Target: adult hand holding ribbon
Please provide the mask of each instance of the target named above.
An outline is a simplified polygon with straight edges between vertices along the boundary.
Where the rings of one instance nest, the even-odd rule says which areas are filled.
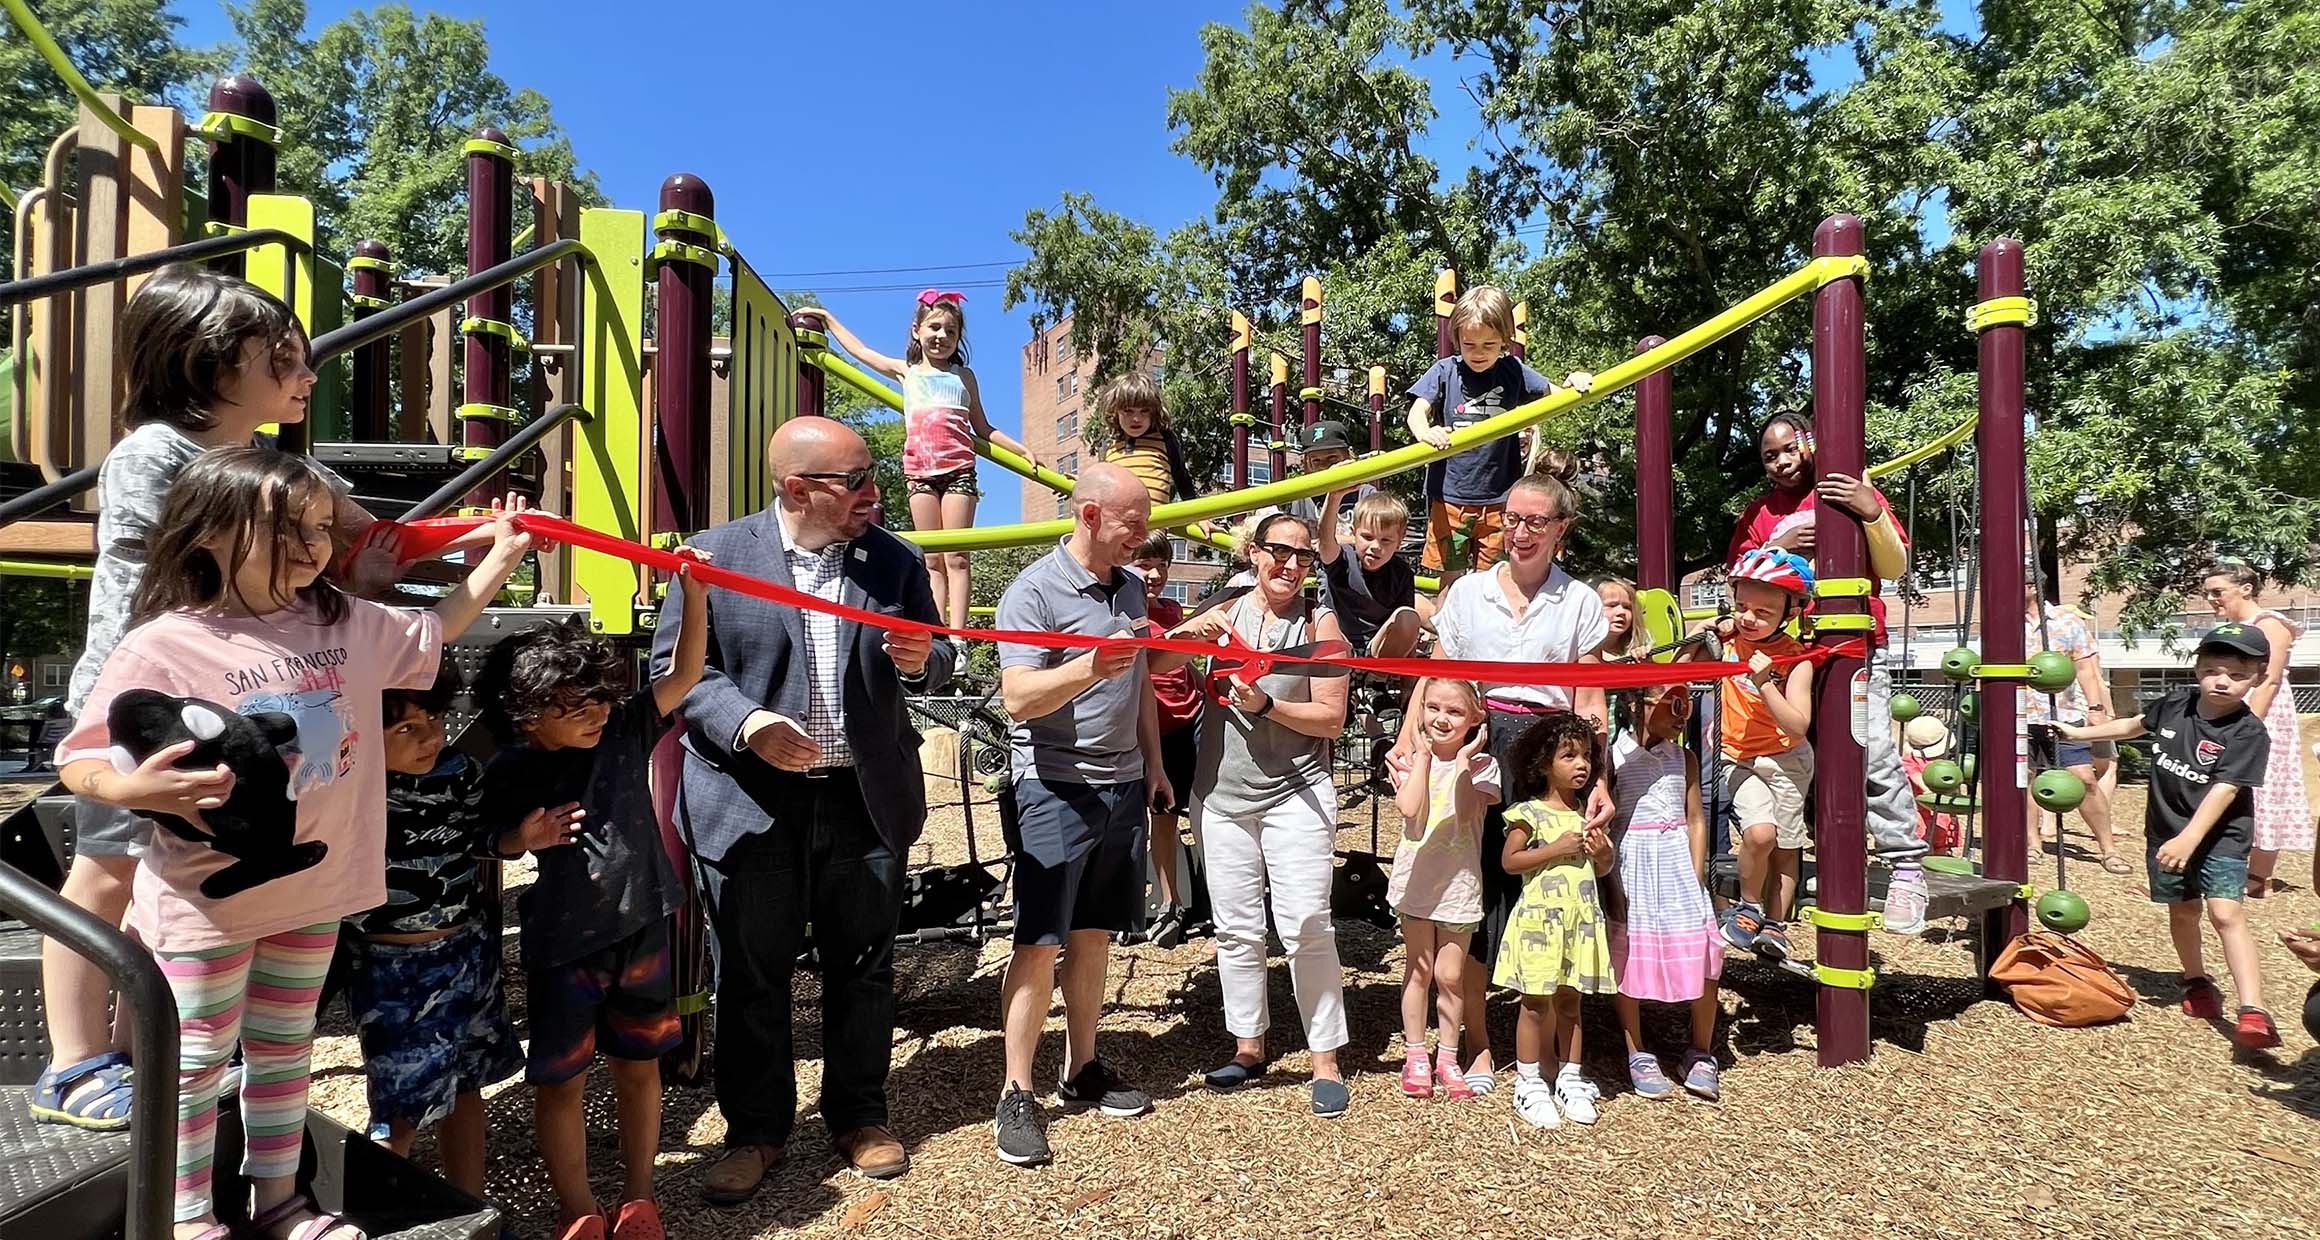
[[[690,573],[707,584],[771,602],[823,613],[882,630],[1053,648],[1117,651],[1123,648],[1243,660],[1234,677],[1255,678],[1279,665],[1295,663],[1405,677],[1452,677],[1491,683],[1619,689],[1730,678],[1747,672],[1745,664],[1726,662],[1647,664],[1501,662],[1436,658],[1368,658],[1321,651],[1277,652],[1252,657],[1244,644],[1237,652],[1207,641],[1125,634],[1096,635],[944,626],[848,606],[712,563],[622,539],[546,513],[527,511],[506,518],[544,543],[563,543],[623,559],[668,574]],[[467,533],[491,522],[489,517],[431,518],[395,525],[404,562],[425,558]],[[1823,661],[1837,654],[1863,657],[1866,645],[1857,637],[1833,647],[1816,647],[1774,660],[1776,666]]]

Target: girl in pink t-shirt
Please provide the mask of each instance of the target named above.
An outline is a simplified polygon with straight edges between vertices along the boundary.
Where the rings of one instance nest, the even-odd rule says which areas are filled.
[[[1406,766],[1391,766],[1403,826],[1386,897],[1399,916],[1405,940],[1405,977],[1401,1002],[1406,1054],[1401,1086],[1406,1095],[1430,1099],[1439,1085],[1449,1099],[1469,1099],[1475,1094],[1460,1071],[1458,1051],[1465,1012],[1462,991],[1470,940],[1483,916],[1481,830],[1485,809],[1499,800],[1499,767],[1487,751],[1487,728],[1481,695],[1472,681],[1427,677],[1413,693],[1417,740]],[[1439,1026],[1438,1052],[1429,1053],[1426,1043],[1429,989]]]
[[[430,614],[348,599],[322,578],[339,504],[326,478],[305,458],[261,446],[212,449],[186,466],[168,490],[126,636],[107,659],[84,709],[57,754],[63,784],[76,795],[145,814],[161,827],[138,862],[129,923],[161,963],[179,1008],[180,1043],[175,1212],[180,1240],[225,1240],[210,1197],[217,1100],[228,1055],[240,1039],[247,1058],[241,1110],[248,1139],[242,1170],[254,1185],[253,1226],[276,1240],[361,1240],[361,1233],[295,1191],[317,1000],[342,917],[384,901],[385,786],[380,719],[383,688],[427,688],[438,667],[442,632],[465,630],[532,544],[503,518],[481,563]],[[189,699],[182,716],[195,735],[215,735],[219,713],[259,716],[281,736],[295,813],[294,873],[247,886],[244,864],[204,844],[203,812],[227,805],[236,778],[229,768],[180,769],[195,741],[180,742],[133,763],[115,747],[107,718],[115,700],[133,689]]]
[[[977,442],[986,440],[1015,452],[1036,469],[1037,460],[1024,444],[989,425],[965,346],[964,294],[927,289],[918,295],[904,357],[894,358],[869,347],[825,309],[815,306],[801,312],[818,316],[846,350],[868,368],[901,384],[905,427],[903,466],[912,529],[922,531],[971,527],[979,494],[975,476]],[[930,553],[925,558],[932,592],[947,624],[963,628],[969,623],[969,557],[964,553]]]

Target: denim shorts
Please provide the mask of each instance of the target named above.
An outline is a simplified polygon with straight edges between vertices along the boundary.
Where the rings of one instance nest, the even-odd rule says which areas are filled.
[[[2162,904],[2173,904],[2202,899],[2244,900],[2249,866],[2246,857],[2221,856],[2211,850],[2202,855],[2196,854],[2182,872],[2169,872],[2161,868],[2156,859],[2157,841],[2147,844],[2146,857],[2148,879],[2152,902]]]
[[[374,942],[350,933],[341,937],[353,960],[348,993],[357,1024],[373,1125],[398,1121],[424,1128],[449,1115],[458,1094],[477,1091],[517,1074],[524,1060],[504,1002],[498,939],[483,923],[473,922],[435,941],[407,944]]]

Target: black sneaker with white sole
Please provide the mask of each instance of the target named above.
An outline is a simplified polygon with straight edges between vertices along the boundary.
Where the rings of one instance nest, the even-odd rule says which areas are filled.
[[[1092,1059],[1079,1072],[1058,1085],[1055,1100],[1057,1105],[1068,1110],[1098,1109],[1104,1114],[1117,1117],[1130,1117],[1143,1114],[1153,1108],[1150,1096],[1128,1084],[1099,1059]]]
[[[997,1107],[994,1124],[998,1158],[1016,1166],[1041,1165],[1051,1161],[1051,1151],[1045,1135],[1045,1115],[1032,1092],[1010,1082]]]

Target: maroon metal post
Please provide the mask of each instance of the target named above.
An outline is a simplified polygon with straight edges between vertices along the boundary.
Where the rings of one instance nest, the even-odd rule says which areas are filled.
[[[210,140],[207,208],[210,221],[239,227],[246,225],[249,194],[274,192],[276,184],[276,152],[272,141],[233,126],[233,118],[254,122],[270,131],[278,122],[278,108],[271,94],[254,76],[236,73],[219,79],[208,91],[207,109],[225,122]],[[244,254],[218,260],[217,267],[239,273],[244,269]]]
[[[1373,365],[1368,372],[1368,389],[1370,416],[1369,428],[1369,451],[1373,453],[1381,451],[1383,446],[1383,430],[1387,372],[1383,365]]]
[[[382,442],[392,438],[390,338],[384,337],[358,348],[353,355],[351,434],[357,442]],[[394,286],[390,247],[380,241],[366,239],[356,243],[349,264],[352,286],[353,318],[357,323],[392,306]]]
[[[1982,658],[1988,664],[2022,665],[2026,657],[2024,585],[2025,457],[2023,422],[2026,324],[1997,316],[1981,324],[1978,343],[1979,422],[1975,433],[1981,513],[1979,532]],[[2029,879],[2028,814],[2022,789],[2026,755],[2018,735],[2017,693],[2010,682],[1993,682],[1979,696],[1978,748],[1985,876],[2018,884]],[[1983,245],[1977,265],[1978,294],[1984,304],[2025,294],[2022,243],[2003,237]],[[1999,951],[2028,928],[2027,905],[2018,898],[1985,915],[1981,938],[1981,967],[1984,977]]]
[[[1818,670],[1813,724],[1817,906],[1823,914],[1858,915],[1867,911],[1863,728],[1885,723],[1866,719],[1866,659],[1859,654],[1831,656]],[[1851,277],[1822,286],[1814,296],[1812,379],[1817,468],[1823,473],[1866,474],[1864,322],[1861,281]],[[1870,1054],[1868,989],[1851,981],[1865,980],[1870,963],[1866,929],[1823,924],[1817,927],[1818,964],[1824,971],[1817,998],[1818,1063],[1825,1068],[1865,1061]],[[1816,505],[1815,534],[1817,576],[1828,586],[1861,578],[1868,572],[1865,540],[1860,523],[1825,504]],[[1835,588],[1816,599],[1815,645],[1832,647],[1871,639],[1865,595]],[[1842,213],[1826,219],[1815,232],[1813,250],[1815,257],[1859,256],[1865,252],[1861,220]]]
[[[1514,339],[1510,343],[1510,351],[1517,360],[1527,360],[1528,342],[1527,332],[1528,314],[1528,301],[1524,300],[1515,303],[1512,309],[1514,328]]]
[[[808,416],[824,416],[826,412],[826,376],[819,366],[809,361],[809,355],[827,348],[827,339],[820,316],[808,310],[790,314],[786,321],[798,344],[796,413]]]
[[[1676,586],[1673,524],[1672,375],[1665,367],[1641,379],[1636,389],[1635,436],[1637,525],[1637,584],[1643,588],[1673,591]],[[1653,334],[1638,341],[1634,352],[1642,354],[1664,343],[1664,338]]]
[[[1457,344],[1451,322],[1457,299],[1457,278],[1454,270],[1445,269],[1437,273],[1434,288],[1434,309],[1437,325],[1437,358],[1448,357],[1456,351]]]
[[[1308,276],[1301,282],[1301,314],[1302,388],[1300,395],[1302,406],[1302,426],[1309,429],[1319,421],[1321,406],[1321,364],[1322,286],[1317,278]]]
[[[1287,357],[1273,352],[1270,356],[1270,402],[1269,481],[1277,481],[1284,477],[1287,469],[1286,450],[1287,446],[1285,420],[1289,363]]]
[[[505,285],[470,295],[465,304],[463,400],[458,412],[465,455],[478,458],[506,440],[515,414],[511,399],[511,368],[513,287]],[[468,203],[467,271],[479,273],[512,257],[512,169],[515,150],[498,127],[483,127],[465,144]],[[481,486],[462,500],[467,507],[484,507],[492,500],[494,483]]]
[[[690,533],[709,524],[711,292],[717,263],[713,194],[701,177],[679,172],[663,181],[654,226],[658,242],[653,252],[658,263],[654,375],[656,440],[654,501],[656,531]]]
[[[1249,436],[1254,421],[1250,401],[1250,359],[1253,331],[1249,318],[1237,310],[1230,313],[1231,406],[1230,421],[1232,428],[1232,489],[1238,491],[1248,488]]]

